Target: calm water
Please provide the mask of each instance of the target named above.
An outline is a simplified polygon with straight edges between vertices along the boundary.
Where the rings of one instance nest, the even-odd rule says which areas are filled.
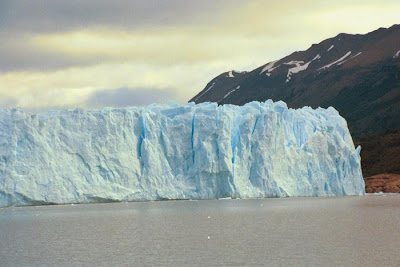
[[[362,265],[374,266],[379,265],[400,266],[400,195],[350,197],[336,198],[297,198],[250,200],[178,201],[138,203],[126,203],[8,208],[0,209],[0,266],[25,266],[48,265],[52,266],[103,265],[203,265],[207,266],[222,265]]]

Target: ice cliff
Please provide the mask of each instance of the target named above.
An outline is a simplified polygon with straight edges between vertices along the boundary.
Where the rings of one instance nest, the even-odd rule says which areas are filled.
[[[254,102],[241,106],[228,105],[218,106],[214,103],[153,105],[144,108],[136,107],[118,109],[108,108],[97,110],[56,110],[34,114],[18,109],[0,109],[0,206],[54,203],[80,203],[110,201],[137,201],[171,199],[258,198],[262,197],[364,195],[364,183],[361,171],[359,149],[355,149],[346,122],[334,108],[314,110],[308,107],[296,110],[287,108],[286,103],[268,101],[264,103]]]

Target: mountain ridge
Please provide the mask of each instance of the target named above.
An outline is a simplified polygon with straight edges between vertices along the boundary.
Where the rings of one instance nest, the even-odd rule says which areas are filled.
[[[286,102],[290,108],[298,108],[306,106],[327,108],[332,105],[347,120],[350,131],[356,144],[364,148],[361,152],[363,173],[366,177],[388,172],[400,174],[398,165],[400,161],[400,154],[396,153],[398,146],[392,147],[395,136],[393,132],[400,133],[400,24],[396,24],[388,28],[380,28],[366,34],[354,34],[340,33],[336,36],[311,45],[307,50],[294,52],[289,55],[278,60],[269,62],[249,72],[225,72],[211,80],[203,90],[190,100],[197,103],[206,102],[216,102],[220,104],[232,104],[241,105],[253,101],[264,101],[268,99],[275,101],[282,100]],[[375,177],[365,182],[371,183]]]
[[[268,99],[285,101],[289,107],[298,108],[303,106],[322,107],[334,106],[347,120],[352,134],[356,140],[369,135],[381,134],[387,131],[399,129],[400,105],[400,24],[396,24],[388,28],[380,28],[366,34],[352,34],[342,33],[312,45],[306,51],[296,51],[285,57],[276,61],[269,62],[251,71],[242,73],[233,71],[223,73],[211,80],[203,90],[190,100],[197,103],[206,102],[216,102],[220,104],[232,104],[241,105],[253,101],[264,101]]]

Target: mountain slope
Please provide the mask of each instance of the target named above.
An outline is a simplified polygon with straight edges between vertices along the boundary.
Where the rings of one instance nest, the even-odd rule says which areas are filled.
[[[383,172],[390,173],[400,173],[400,131],[393,131],[381,135],[371,136],[367,136],[356,142],[355,146],[361,145],[363,149],[362,150],[363,174],[368,177],[369,176],[373,176],[379,174]]]
[[[347,119],[350,130],[356,140],[369,135],[385,133],[387,130],[400,129],[400,25],[395,25],[387,29],[381,28],[365,35],[354,35],[342,33],[334,37],[313,45],[306,51],[296,52],[275,62],[270,62],[250,72],[243,73],[231,72],[224,73],[215,78],[196,96],[190,100],[197,103],[210,101],[222,104],[233,104],[242,105],[251,101],[282,100],[288,103],[289,107],[297,108],[302,106],[323,107],[333,106]]]

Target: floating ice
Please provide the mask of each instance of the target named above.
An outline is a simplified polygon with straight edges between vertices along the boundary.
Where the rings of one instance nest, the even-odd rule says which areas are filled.
[[[143,108],[134,107],[119,109],[106,108],[99,110],[58,110],[35,114],[27,113],[20,109],[0,109],[0,206],[57,203],[79,203],[113,201],[138,201],[172,199],[256,198],[265,197],[355,195],[364,195],[364,184],[361,173],[359,149],[355,149],[345,121],[334,108],[312,110],[309,106],[298,110],[288,109],[284,102],[274,103],[269,100],[264,103],[254,102],[241,106],[227,105],[219,106],[214,103],[153,105]]]

